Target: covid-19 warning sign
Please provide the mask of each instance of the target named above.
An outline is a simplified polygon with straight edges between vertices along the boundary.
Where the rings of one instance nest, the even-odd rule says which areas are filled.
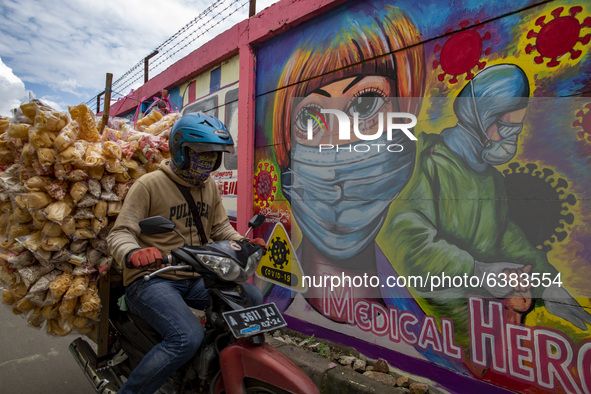
[[[284,287],[297,291],[307,291],[303,283],[302,272],[301,266],[285,229],[281,223],[277,223],[267,243],[267,253],[262,258],[256,272],[257,276],[263,279]]]

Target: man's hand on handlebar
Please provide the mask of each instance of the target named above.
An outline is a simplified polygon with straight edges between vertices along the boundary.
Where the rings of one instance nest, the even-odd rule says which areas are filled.
[[[136,268],[146,267],[155,265],[161,263],[163,258],[161,252],[157,248],[153,247],[149,247],[134,251],[129,257],[129,263]]]
[[[259,245],[262,249],[263,251],[263,255],[266,253],[267,249],[265,241],[261,238],[257,238],[250,240],[247,242]]]

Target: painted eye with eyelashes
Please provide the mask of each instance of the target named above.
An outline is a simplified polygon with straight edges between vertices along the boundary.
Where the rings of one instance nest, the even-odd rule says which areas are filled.
[[[352,118],[354,113],[358,113],[359,120],[368,120],[377,114],[386,102],[384,93],[380,89],[374,88],[367,88],[356,93],[354,97],[350,102],[347,108],[346,113]]]
[[[295,134],[298,139],[307,139],[308,125],[310,122],[312,126],[313,136],[317,136],[317,133],[321,131],[321,127],[322,121],[320,114],[321,107],[314,104],[310,104],[300,110],[296,116],[295,121]]]

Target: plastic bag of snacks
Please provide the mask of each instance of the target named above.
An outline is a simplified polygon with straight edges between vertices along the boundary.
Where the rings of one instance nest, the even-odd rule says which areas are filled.
[[[126,120],[112,119],[100,135],[95,116],[85,104],[71,107],[67,113],[54,110],[38,100],[29,100],[16,109],[12,118],[0,118],[0,286],[2,290],[2,301],[34,327],[43,328],[51,335],[65,335],[71,332],[87,333],[99,319],[101,306],[96,282],[111,266],[113,259],[108,253],[106,237],[120,210],[124,199],[132,183],[143,174],[155,170],[162,159],[168,157],[168,132],[180,114],[154,115],[143,122],[146,132],[134,130]]]

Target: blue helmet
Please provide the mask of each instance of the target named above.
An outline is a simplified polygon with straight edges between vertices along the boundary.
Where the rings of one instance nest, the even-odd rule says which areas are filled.
[[[202,113],[190,113],[182,116],[172,127],[169,138],[169,147],[172,160],[176,168],[181,169],[187,168],[189,164],[189,155],[187,150],[190,149],[196,152],[218,152],[218,158],[213,169],[214,170],[218,169],[221,164],[222,152],[234,153],[233,139],[225,126],[220,120],[213,116],[206,115]]]

